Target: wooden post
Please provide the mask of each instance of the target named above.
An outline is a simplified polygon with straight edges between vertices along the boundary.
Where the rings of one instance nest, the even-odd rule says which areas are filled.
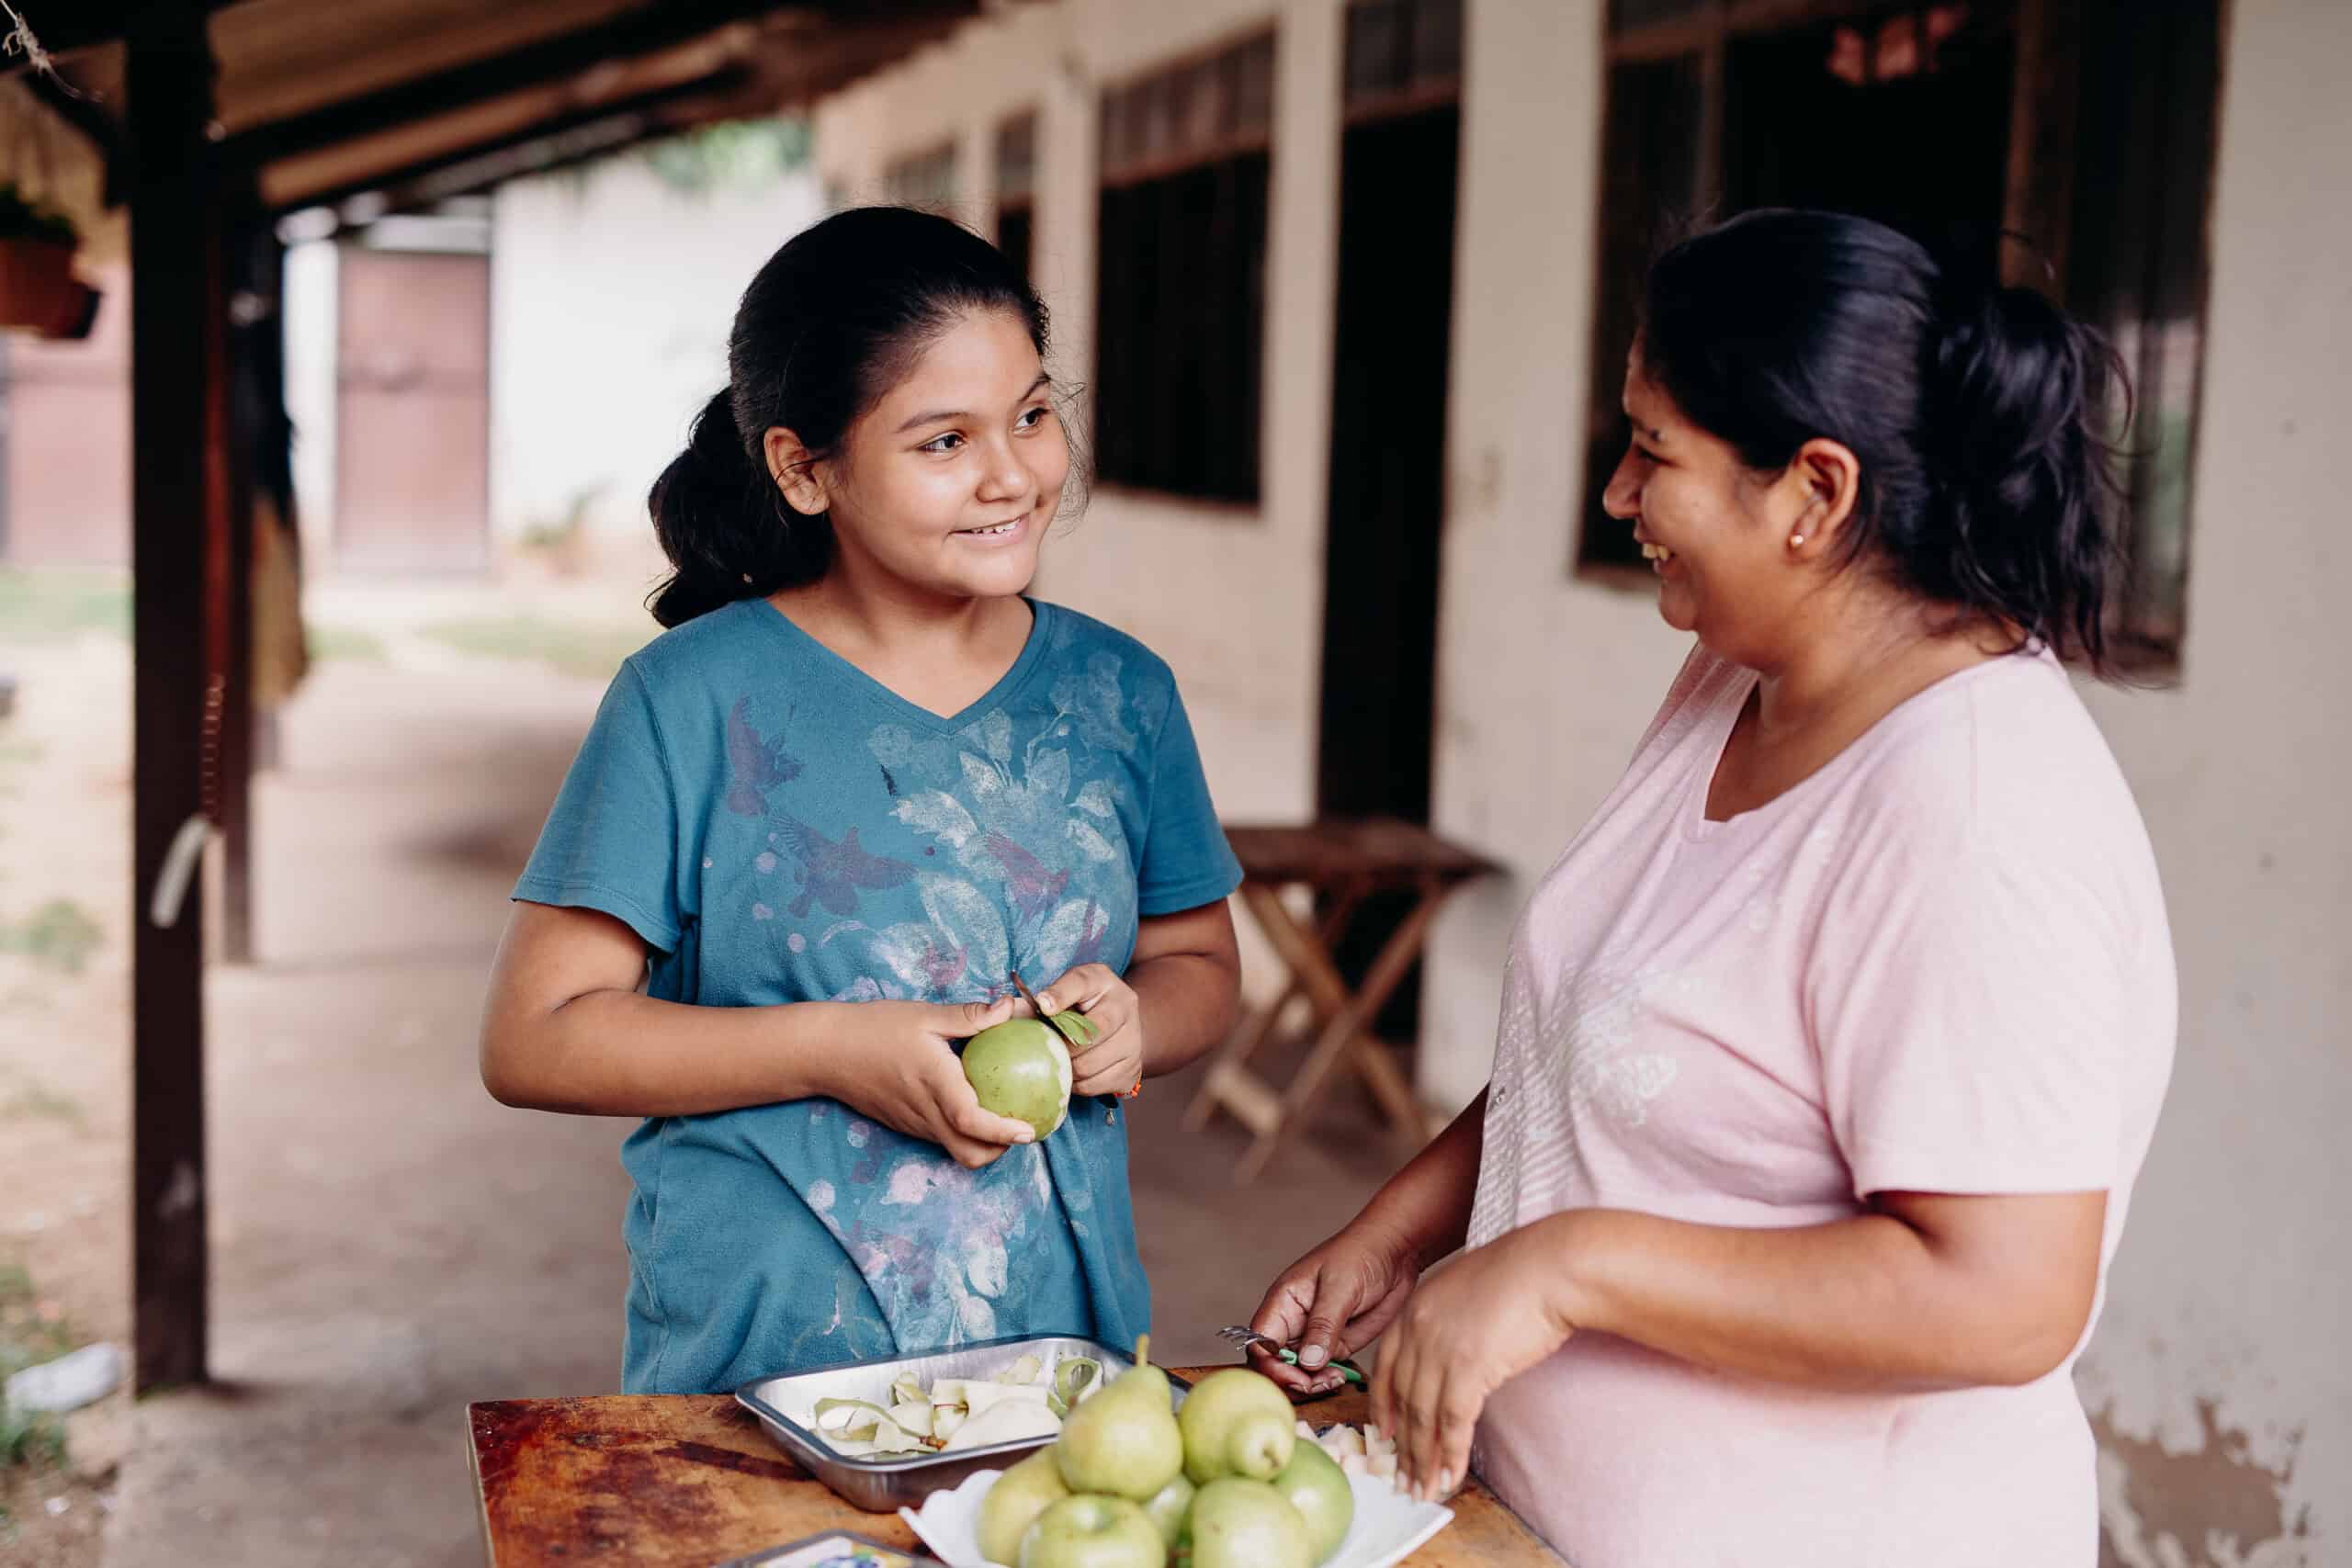
[[[152,919],[150,906],[175,841],[201,809],[205,699],[210,661],[206,633],[208,537],[225,503],[225,402],[220,359],[225,317],[209,127],[213,67],[201,9],[172,0],[146,0],[132,11],[127,30],[126,92],[131,158],[134,686],[133,1088],[134,1384],[141,1391],[206,1379],[208,1258],[203,1078],[203,897],[193,886],[166,926]]]

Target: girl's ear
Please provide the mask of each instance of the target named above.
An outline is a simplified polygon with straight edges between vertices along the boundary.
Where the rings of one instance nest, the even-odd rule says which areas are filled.
[[[826,513],[830,503],[823,482],[818,474],[816,458],[793,431],[778,425],[766,431],[763,445],[766,468],[786,502],[799,514],[814,517]]]

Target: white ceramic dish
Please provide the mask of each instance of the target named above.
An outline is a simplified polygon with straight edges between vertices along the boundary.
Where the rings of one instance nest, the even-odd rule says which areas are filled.
[[[1365,1475],[1349,1476],[1356,1506],[1349,1534],[1322,1568],[1389,1568],[1425,1543],[1453,1519],[1453,1509],[1437,1504],[1418,1503],[1383,1482]],[[919,1510],[901,1506],[899,1513],[932,1551],[951,1568],[1011,1568],[984,1561],[976,1543],[977,1518],[981,1498],[1001,1472],[981,1469],[954,1489],[932,1492]]]

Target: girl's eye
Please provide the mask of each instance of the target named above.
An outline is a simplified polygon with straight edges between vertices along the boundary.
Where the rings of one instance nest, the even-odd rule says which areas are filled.
[[[1025,430],[1034,429],[1040,425],[1049,411],[1043,404],[1023,412],[1016,423],[1016,428]]]
[[[964,444],[964,436],[951,431],[920,446],[918,451],[944,455],[952,452]]]

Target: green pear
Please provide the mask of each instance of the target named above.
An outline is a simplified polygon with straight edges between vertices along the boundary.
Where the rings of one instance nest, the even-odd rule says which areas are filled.
[[[981,1106],[994,1113],[1027,1122],[1041,1140],[1056,1131],[1066,1117],[1074,1076],[1068,1046],[1055,1030],[1034,1019],[1012,1019],[982,1031],[965,1044],[961,1058],[963,1069]]]
[[[1070,1495],[1050,1448],[1042,1448],[1003,1472],[983,1497],[978,1514],[977,1544],[987,1562],[1010,1567],[1016,1562],[1021,1541],[1030,1524],[1051,1505]]]
[[[1186,1536],[1191,1568],[1312,1568],[1316,1561],[1308,1526],[1295,1507],[1268,1483],[1227,1476],[1200,1487],[1188,1516]]]
[[[1017,1568],[1164,1568],[1167,1546],[1139,1505],[1125,1498],[1095,1495],[1072,1495],[1048,1506],[1026,1529],[1018,1549]]]
[[[1246,1368],[1227,1368],[1209,1374],[1190,1391],[1179,1415],[1185,1474],[1199,1486],[1229,1475],[1261,1482],[1271,1481],[1290,1461],[1296,1443],[1295,1420],[1289,1398],[1270,1380]]]
[[[1143,1505],[1144,1508],[1171,1550],[1178,1544],[1195,1489],[1189,1480],[1180,1472]]]
[[[1308,1529],[1313,1562],[1320,1564],[1331,1556],[1346,1536],[1351,1523],[1354,1505],[1351,1483],[1340,1465],[1315,1441],[1298,1441],[1289,1462],[1270,1484],[1295,1508]]]
[[[1166,1374],[1148,1362],[1148,1336],[1138,1340],[1136,1366],[1074,1407],[1053,1448],[1064,1480],[1073,1492],[1110,1495],[1139,1503],[1150,1499],[1184,1468],[1184,1449]]]

